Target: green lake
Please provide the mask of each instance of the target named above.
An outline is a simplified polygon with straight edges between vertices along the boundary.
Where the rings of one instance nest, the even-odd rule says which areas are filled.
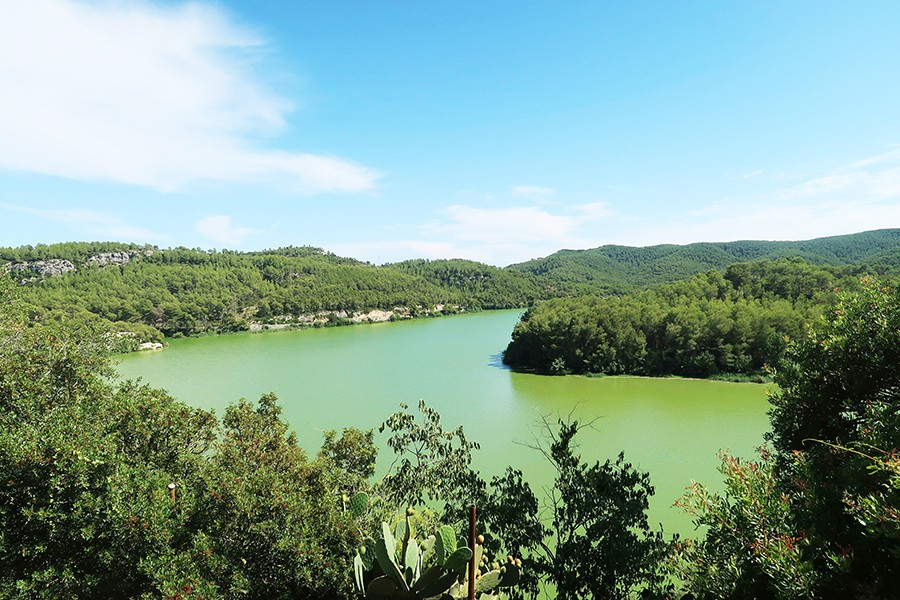
[[[597,418],[593,428],[579,434],[581,456],[589,462],[614,458],[623,450],[628,461],[649,472],[657,492],[651,504],[651,521],[662,522],[666,531],[691,535],[691,521],[672,505],[692,479],[721,488],[717,454],[722,449],[750,457],[768,427],[766,386],[685,379],[550,377],[511,372],[501,364],[500,356],[522,311],[490,311],[469,315],[334,328],[238,334],[174,340],[165,351],[132,354],[122,358],[117,370],[125,378],[140,378],[190,404],[223,412],[227,404],[242,397],[256,400],[262,393],[275,392],[282,402],[285,416],[311,454],[320,446],[323,430],[352,426],[372,429],[404,403],[414,408],[421,398],[440,412],[446,430],[462,424],[469,438],[481,443],[475,464],[487,478],[511,465],[523,471],[537,493],[552,482],[552,472],[539,454],[523,445],[534,442],[542,415],[570,415],[584,422]],[[383,450],[381,465],[387,465],[388,454]]]

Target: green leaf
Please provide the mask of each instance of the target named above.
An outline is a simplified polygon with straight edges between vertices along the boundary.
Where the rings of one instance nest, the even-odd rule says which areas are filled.
[[[447,559],[444,564],[444,569],[450,572],[454,572],[458,574],[463,572],[472,556],[472,551],[467,547],[462,547],[456,549]]]

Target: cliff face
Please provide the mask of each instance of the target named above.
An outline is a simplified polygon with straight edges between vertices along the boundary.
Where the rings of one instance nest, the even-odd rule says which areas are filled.
[[[129,263],[133,258],[147,254],[153,251],[133,251],[129,252],[122,251],[116,252],[103,253],[92,256],[85,261],[86,265],[98,266],[117,265],[121,265]]]
[[[71,272],[77,271],[77,267],[68,259],[46,259],[11,263],[5,266],[7,271],[33,275],[29,278],[22,279],[20,283],[28,283],[41,278],[60,275]],[[121,251],[102,253],[91,256],[84,261],[82,266],[95,267],[103,267],[111,265],[124,265],[137,258],[153,254],[153,250],[142,250],[140,251]]]
[[[13,263],[7,268],[13,272],[29,272],[43,277],[57,275],[75,271],[76,267],[68,260],[62,259],[48,259],[46,260],[30,261],[17,263]]]

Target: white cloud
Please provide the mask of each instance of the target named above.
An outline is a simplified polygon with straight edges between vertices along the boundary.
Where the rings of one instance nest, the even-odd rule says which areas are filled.
[[[556,190],[552,188],[532,185],[517,185],[512,188],[513,194],[535,200],[539,200],[556,194]]]
[[[531,242],[546,239],[560,239],[568,237],[578,224],[577,219],[569,216],[555,215],[535,207],[481,208],[464,205],[452,205],[444,210],[446,219],[428,224],[425,229],[431,233],[458,241],[489,243]]]
[[[641,227],[613,232],[609,243],[619,243],[631,245],[651,245],[665,243],[675,243],[682,244],[705,241],[766,240],[801,240],[892,227],[900,225],[900,204],[877,204],[865,206],[861,203],[806,205],[760,202],[749,203],[743,207],[723,206],[718,210],[709,212],[705,220],[688,220],[672,222],[666,224],[641,222]]]
[[[615,214],[606,203],[597,202],[569,207],[565,214],[556,214],[534,206],[522,206],[487,208],[458,204],[446,207],[439,218],[423,225],[420,229],[423,239],[340,244],[329,246],[333,252],[379,263],[392,262],[412,258],[464,258],[501,266],[546,255],[563,248],[585,248],[599,245],[595,238],[584,231],[587,226]]]
[[[755,170],[750,172],[742,174],[741,177],[744,179],[748,179],[756,177],[763,174],[765,172],[762,170]]]
[[[13,205],[0,205],[3,208],[28,214],[51,221],[64,223],[91,235],[96,235],[106,239],[115,239],[133,242],[163,242],[169,240],[168,236],[131,224],[117,216],[102,212],[78,208],[57,210],[32,208]]]
[[[231,217],[226,215],[211,215],[199,220],[196,224],[196,230],[207,239],[221,244],[228,247],[233,247],[241,245],[247,237],[261,233],[261,230],[244,227],[237,227],[233,226]]]
[[[708,205],[679,219],[672,219],[665,223],[646,218],[634,229],[620,229],[611,235],[616,243],[647,245],[663,243],[687,243],[703,241],[730,241],[744,239],[777,240],[799,240],[900,226],[900,150],[892,150],[844,165],[795,184],[754,196]]]
[[[596,202],[580,205],[576,205],[572,208],[580,214],[580,222],[604,220],[616,215],[618,213],[610,207],[608,203],[604,202]]]
[[[830,200],[841,200],[853,203],[863,201],[900,199],[900,148],[859,160],[781,191],[779,195],[781,199],[786,201],[807,200],[825,201]]]
[[[303,191],[361,192],[372,188],[379,173],[339,158],[274,150],[259,144],[260,138],[283,130],[291,104],[266,88],[253,71],[253,59],[264,45],[259,37],[231,22],[219,9],[194,3],[158,8],[140,0],[83,2],[71,0],[32,0],[5,3],[0,21],[0,115],[0,168],[47,174],[82,180],[110,180],[171,191],[197,180],[251,181],[275,179]]]

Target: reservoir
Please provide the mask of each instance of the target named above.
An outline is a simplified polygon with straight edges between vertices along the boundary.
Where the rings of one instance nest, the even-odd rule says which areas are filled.
[[[173,340],[165,351],[137,353],[123,357],[116,368],[124,378],[139,378],[189,404],[215,410],[220,417],[228,404],[242,398],[254,400],[271,391],[280,398],[286,418],[311,456],[317,452],[324,430],[348,427],[375,428],[404,403],[414,410],[420,399],[440,412],[445,431],[462,425],[469,439],[482,444],[474,463],[485,479],[501,474],[509,464],[521,470],[539,498],[554,479],[551,468],[537,451],[529,448],[542,433],[541,419],[573,418],[594,424],[575,437],[584,462],[612,460],[622,451],[627,461],[650,473],[656,494],[651,501],[651,523],[662,523],[666,532],[692,536],[691,520],[673,505],[693,479],[721,490],[718,454],[721,449],[750,458],[767,430],[767,385],[667,378],[611,377],[552,377],[513,372],[502,365],[500,356],[522,311],[489,311],[467,315],[332,328],[235,334]],[[391,460],[382,435],[375,435],[381,449],[378,466],[385,469]]]

